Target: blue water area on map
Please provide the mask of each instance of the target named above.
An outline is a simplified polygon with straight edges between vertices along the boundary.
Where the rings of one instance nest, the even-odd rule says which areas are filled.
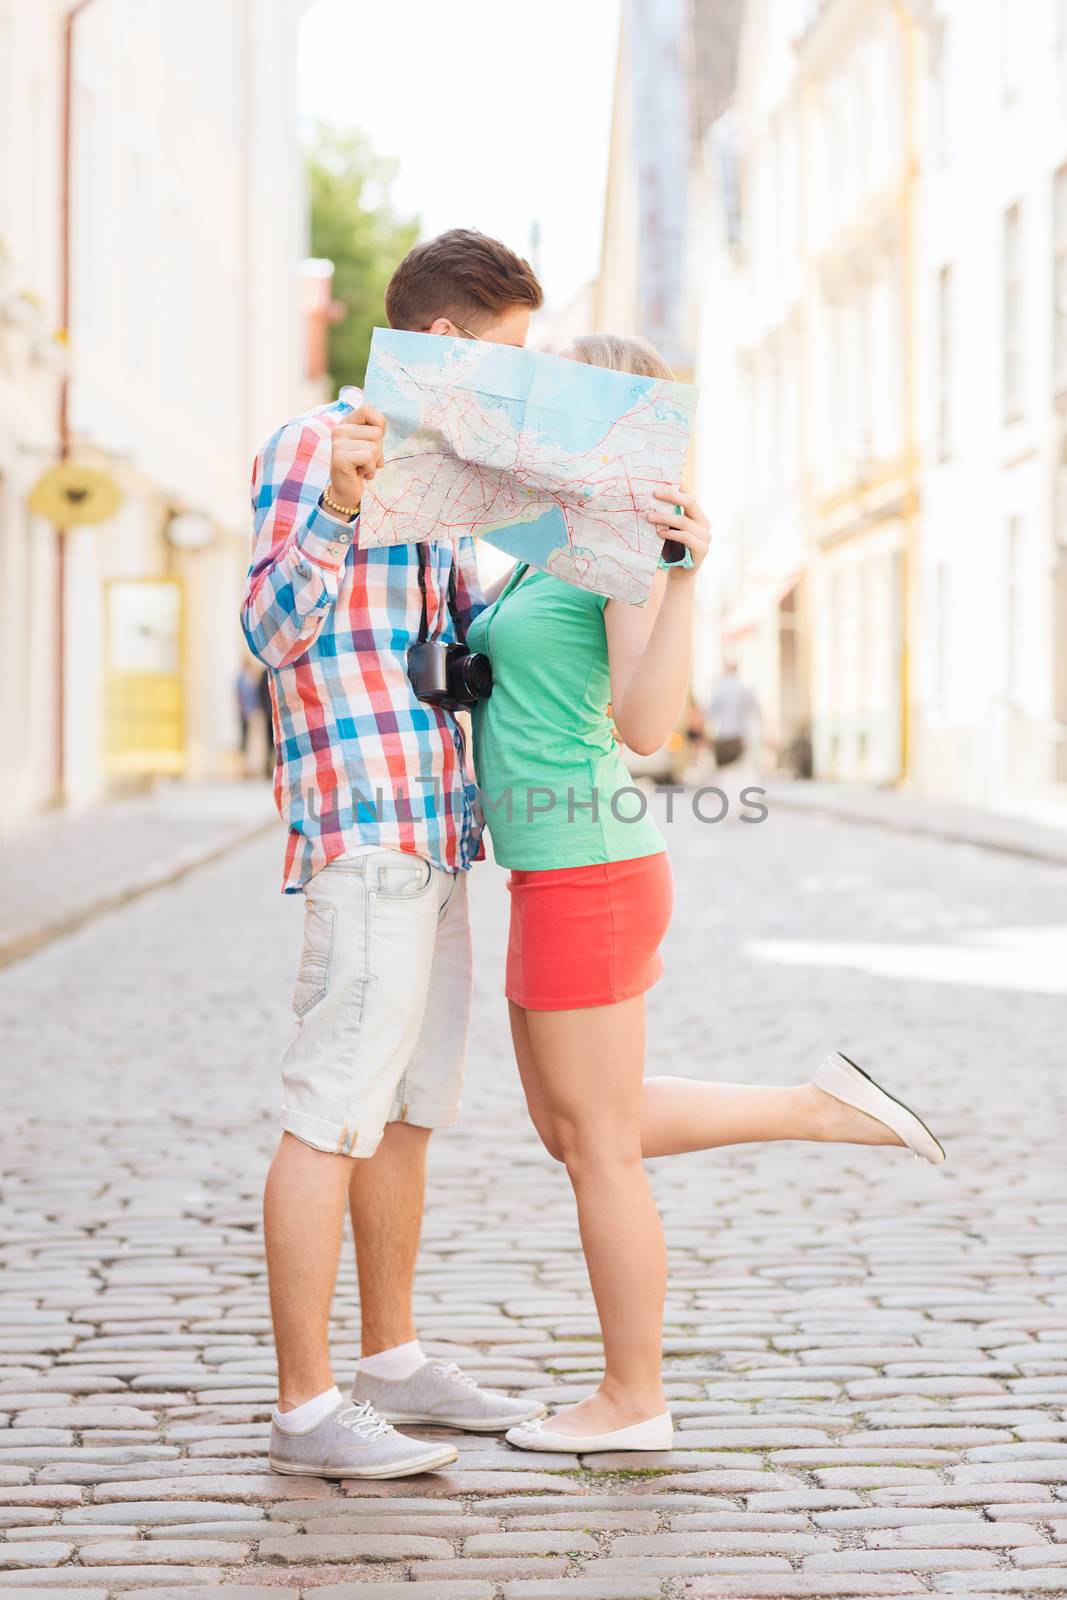
[[[553,505],[535,521],[519,523],[482,535],[487,543],[500,550],[530,564],[545,567],[553,551],[567,543],[566,523],[562,511]]]
[[[470,342],[396,330],[376,330],[373,344],[409,367],[435,369],[447,382],[450,367],[464,371],[464,380],[487,410],[503,412],[517,431],[524,425],[540,437],[580,456],[599,446],[612,423],[641,402],[657,386],[654,379],[585,365],[559,356],[485,342],[476,347],[478,357],[472,374],[470,364],[472,352]],[[401,438],[418,427],[419,391],[400,391],[377,364],[373,347],[366,382],[366,397],[389,415],[391,433]],[[659,420],[680,421],[679,408],[662,393],[649,414]]]
[[[494,347],[479,366],[478,377],[482,405],[491,410],[503,410],[516,430],[525,424],[531,432],[580,456],[596,449],[613,423],[646,395],[654,380],[592,367],[552,355]]]
[[[382,338],[381,332],[376,330],[364,382],[364,395],[366,400],[381,411],[388,419],[386,446],[387,455],[391,455],[397,444],[417,431],[420,418],[421,396],[418,390],[409,386],[399,387],[390,373],[378,363],[376,348]],[[395,346],[396,335],[388,335],[389,349],[398,359],[404,359],[403,351]],[[417,336],[430,345],[440,342],[423,336]],[[420,352],[419,359],[426,359]]]

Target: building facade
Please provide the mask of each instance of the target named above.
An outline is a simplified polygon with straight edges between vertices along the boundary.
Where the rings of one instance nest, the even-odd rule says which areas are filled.
[[[1067,764],[1067,0],[1035,0],[1025,23],[1007,0],[752,0],[746,10],[735,104],[707,135],[711,203],[703,242],[700,344],[702,482],[724,542],[717,648],[735,656],[762,700],[770,744],[781,752],[808,726],[819,777],[909,783],[921,791],[985,806],[1062,806]]]
[[[592,294],[592,325],[595,329],[646,336],[659,349],[681,379],[692,382],[697,354],[698,328],[709,283],[704,248],[712,189],[707,176],[705,135],[729,102],[735,79],[743,0],[624,0],[621,16],[600,269]],[[694,690],[702,700],[710,693],[715,663],[715,588],[711,571],[700,574],[695,632]],[[687,471],[691,484],[704,474],[700,452],[704,435],[698,433]]]
[[[703,150],[704,133],[729,102],[735,76],[743,0],[624,0],[621,12],[600,270],[593,291],[592,318],[597,329],[644,336],[653,342],[682,378],[692,378],[702,271],[694,250],[702,235],[702,218],[708,199]]]
[[[709,169],[716,200],[709,213],[699,372],[718,402],[703,409],[702,462],[729,553],[719,640],[760,696],[769,753],[784,752],[799,735],[810,735],[818,771],[827,776],[885,782],[898,779],[907,765],[911,568],[918,490],[914,427],[914,269],[916,24],[909,10],[893,0],[757,0],[746,10],[736,97],[729,118],[712,129]]]
[[[919,425],[923,457],[920,568],[923,650],[915,685],[915,779],[928,791],[1001,807],[1067,801],[1067,502],[1067,2],[1035,0],[1022,27],[1018,9],[996,0],[940,0],[930,20],[924,89],[923,168],[919,241],[920,344]]]
[[[28,498],[36,478],[55,455],[59,382],[64,350],[56,338],[58,316],[60,95],[58,20],[55,7],[19,5],[0,3],[0,823],[28,812],[51,792],[55,759],[54,717],[56,660],[48,644],[55,618],[56,541],[29,516]]]
[[[6,569],[18,573],[16,596],[3,584],[4,630],[10,697],[0,752],[0,806],[9,825],[59,797],[76,806],[90,803],[113,786],[157,772],[209,775],[227,771],[236,737],[234,686],[242,651],[237,615],[248,547],[247,468],[258,441],[306,401],[299,267],[306,250],[302,160],[296,132],[294,69],[301,0],[186,0],[181,6],[147,7],[130,0],[88,0],[70,25],[69,327],[61,329],[63,61],[69,7],[58,0],[33,7],[0,0],[0,53],[15,96],[3,95],[5,181],[0,187],[0,231],[9,286],[33,297],[41,328],[0,331],[0,381],[14,467],[5,468],[2,522]],[[60,453],[65,435],[70,459],[100,468],[121,493],[119,510],[103,522],[58,534],[26,504],[30,484]],[[39,402],[25,404],[27,362]],[[56,395],[66,375],[66,430]]]

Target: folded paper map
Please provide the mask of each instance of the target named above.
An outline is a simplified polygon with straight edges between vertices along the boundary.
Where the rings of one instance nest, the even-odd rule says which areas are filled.
[[[387,418],[384,467],[366,487],[362,501],[360,544],[365,547],[474,535],[527,563],[591,591],[637,604],[647,599],[663,538],[647,520],[649,510],[666,509],[653,492],[681,481],[698,393],[692,386],[593,367],[558,356],[485,342],[375,329],[364,394]]]

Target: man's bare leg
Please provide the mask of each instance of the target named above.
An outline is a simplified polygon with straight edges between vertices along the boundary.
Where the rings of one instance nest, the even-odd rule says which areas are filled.
[[[349,1202],[356,1248],[361,1310],[361,1356],[369,1357],[417,1338],[412,1312],[413,1283],[420,1241],[425,1189],[426,1154],[431,1129],[395,1122],[387,1124],[380,1146],[370,1159],[354,1161],[349,1179]]]
[[[334,1381],[329,1358],[328,1325],[337,1271],[351,1167],[362,1165],[350,1158],[317,1151],[285,1131],[269,1171],[264,1196],[264,1227],[272,1314],[279,1368],[279,1411],[288,1411],[332,1388]]]

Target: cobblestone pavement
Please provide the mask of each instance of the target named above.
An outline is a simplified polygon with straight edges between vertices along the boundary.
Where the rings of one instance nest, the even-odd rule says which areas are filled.
[[[652,995],[653,1070],[795,1082],[838,1043],[919,1103],[949,1147],[950,1164],[935,1172],[899,1152],[751,1146],[653,1164],[673,1256],[665,1351],[680,1448],[665,1457],[529,1458],[494,1439],[458,1436],[458,1466],[442,1474],[373,1485],[278,1479],[264,1469],[273,1373],[260,1238],[259,1188],[275,1135],[276,1074],[299,935],[300,902],[278,896],[280,838],[261,839],[0,972],[6,1088],[0,1358],[0,1597],[232,1594],[251,1600],[285,1590],[341,1600],[361,1587],[437,1600],[1067,1594],[1067,1194],[1063,1176],[1065,869],[782,811],[760,826],[679,824],[670,831],[680,896],[665,980]],[[462,1126],[437,1138],[418,1300],[423,1339],[488,1382],[558,1401],[584,1393],[600,1361],[567,1182],[527,1129],[508,1048],[500,993],[505,897],[495,868],[478,869],[478,1029]],[[346,1260],[333,1335],[342,1381],[354,1366],[355,1276]]]

